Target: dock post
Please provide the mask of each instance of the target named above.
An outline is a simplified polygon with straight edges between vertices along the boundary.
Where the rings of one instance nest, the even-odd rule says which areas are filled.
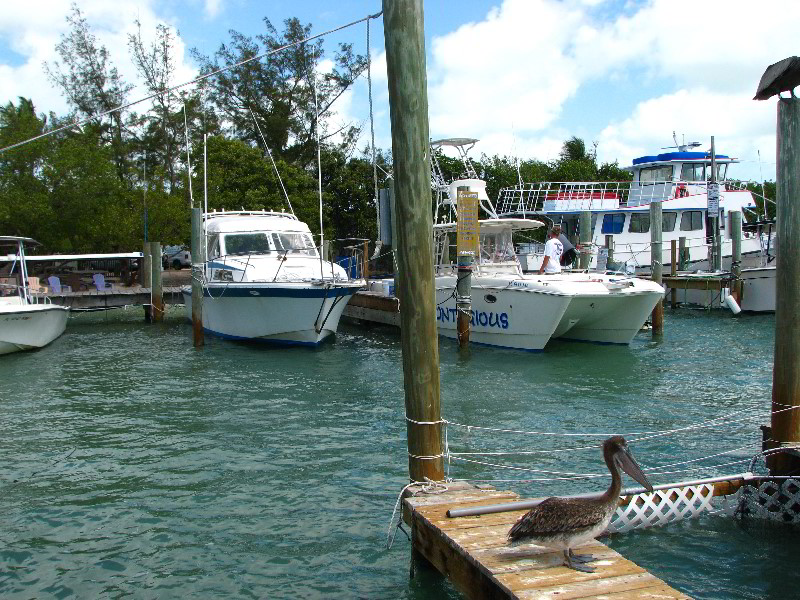
[[[685,271],[687,270],[689,259],[687,245],[687,236],[679,236],[679,258],[678,271]]]
[[[719,185],[717,181],[717,165],[716,161],[714,136],[711,136],[711,176],[709,184],[709,191],[713,187],[716,191],[716,202],[709,201],[709,207],[713,207],[715,211],[711,220],[711,224],[713,229],[712,244],[712,262],[711,269],[716,272],[721,271],[721,241],[719,217]]]
[[[191,276],[191,282],[193,341],[195,347],[202,347],[204,343],[203,314],[203,265],[204,261],[203,242],[203,217],[201,208],[191,208],[191,255],[192,259]]]
[[[363,243],[363,277],[367,285],[367,289],[369,289],[369,254],[368,256],[369,248],[369,243],[367,239]]]
[[[614,256],[614,242],[613,235],[609,234],[605,234],[605,246],[607,250],[607,266],[613,262]]]
[[[400,302],[401,333],[404,379],[406,422],[408,442],[409,476],[412,481],[441,481],[444,477],[441,430],[439,361],[433,266],[430,151],[426,79],[423,0],[383,0],[385,45],[391,124],[395,206],[397,221],[397,265],[399,284],[397,291]]]
[[[677,276],[677,241],[673,239],[670,243],[671,265],[670,273],[673,278]],[[670,295],[671,308],[674,309],[677,305],[677,288],[672,287]],[[673,281],[673,287],[675,284]]]
[[[471,278],[474,258],[479,249],[478,217],[479,205],[478,194],[470,192],[468,186],[459,186],[457,192],[458,223],[457,228],[457,269],[456,292],[457,320],[457,333],[460,349],[464,350],[469,347],[471,316]]]
[[[580,212],[579,221],[580,251],[579,268],[582,270],[588,270],[591,262],[591,244],[592,240],[591,221],[591,211],[585,210]]]
[[[149,242],[145,241],[143,245],[143,253],[141,275],[141,287],[151,289],[152,293],[152,261],[151,246]],[[152,322],[152,314],[153,316],[152,304],[143,304],[144,312],[145,322],[150,323]]]
[[[733,211],[729,213],[731,218],[730,229],[730,233],[732,241],[732,258],[731,269],[733,280],[731,287],[731,292],[738,305],[741,305],[742,300],[743,284],[741,277],[741,263],[742,257],[741,252],[742,230],[742,218],[743,216],[741,211]]]
[[[151,288],[152,314],[152,322],[158,322],[163,321],[165,307],[163,293],[162,276],[161,246],[160,242],[150,242],[151,252],[152,278]]]
[[[780,247],[777,257],[776,276],[775,344],[772,401],[772,437],[778,445],[797,444],[800,440],[800,262],[798,258],[800,254],[800,98],[778,98],[777,135],[777,171],[776,226]],[[800,457],[786,453],[777,453],[768,464],[773,475],[786,475],[796,473],[800,465]]]
[[[651,263],[652,281],[662,285],[663,254],[662,247],[662,206],[660,201],[651,201],[650,206],[651,257]],[[652,312],[651,318],[652,324],[652,335],[663,335],[663,299],[661,297]]]

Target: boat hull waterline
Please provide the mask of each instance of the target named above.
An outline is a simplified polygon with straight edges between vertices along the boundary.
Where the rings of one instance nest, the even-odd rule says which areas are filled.
[[[247,341],[260,341],[278,344],[301,345],[317,345],[336,332],[341,315],[350,298],[362,285],[353,283],[342,283],[318,285],[296,283],[264,284],[210,283],[204,287],[203,311],[203,327],[206,332],[223,338]],[[191,319],[192,295],[190,288],[183,288],[187,318]]]
[[[0,354],[7,354],[19,351],[35,349],[45,346],[63,334],[66,327],[69,312],[68,308],[55,305],[17,304],[0,304]]]

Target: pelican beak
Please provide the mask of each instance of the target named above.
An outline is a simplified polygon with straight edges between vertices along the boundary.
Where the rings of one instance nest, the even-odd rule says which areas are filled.
[[[620,465],[625,472],[649,491],[649,492],[653,492],[653,487],[646,476],[637,463],[626,446],[620,454]]]

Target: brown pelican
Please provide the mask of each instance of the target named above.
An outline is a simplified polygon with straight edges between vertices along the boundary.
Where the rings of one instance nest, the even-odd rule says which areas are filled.
[[[564,550],[565,566],[579,571],[594,572],[594,568],[583,564],[594,560],[592,555],[574,555],[571,549],[575,546],[595,538],[606,529],[618,505],[622,482],[621,469],[651,492],[652,486],[630,453],[625,439],[618,435],[606,440],[603,445],[604,458],[612,476],[611,485],[602,496],[571,498],[549,497],[521,517],[508,532],[508,541],[514,545],[527,542],[546,547]]]

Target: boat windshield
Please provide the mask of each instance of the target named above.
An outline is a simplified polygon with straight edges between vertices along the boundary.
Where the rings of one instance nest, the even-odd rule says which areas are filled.
[[[309,234],[301,233],[271,233],[272,241],[276,251],[294,254],[299,254],[316,257],[317,253],[313,240]]]
[[[512,231],[510,229],[494,232],[480,234],[480,260],[481,264],[515,261],[515,255],[512,237]]]
[[[272,251],[269,244],[268,234],[260,232],[254,233],[238,233],[225,235],[223,239],[226,254],[231,255],[256,254],[268,254]]]

